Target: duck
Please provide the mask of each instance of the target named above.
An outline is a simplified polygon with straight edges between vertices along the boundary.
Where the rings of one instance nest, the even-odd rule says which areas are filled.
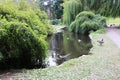
[[[97,41],[101,46],[104,42],[103,37],[102,39]]]
[[[78,38],[78,42],[81,42],[80,38],[79,40]]]

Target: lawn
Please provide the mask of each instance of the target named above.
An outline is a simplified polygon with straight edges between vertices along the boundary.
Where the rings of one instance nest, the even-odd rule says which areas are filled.
[[[109,17],[107,19],[107,24],[114,23],[116,24],[120,24],[120,17],[115,18]]]

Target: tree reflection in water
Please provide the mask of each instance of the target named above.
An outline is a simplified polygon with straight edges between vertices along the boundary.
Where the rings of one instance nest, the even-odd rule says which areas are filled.
[[[49,58],[48,62],[49,64],[49,66],[56,66],[62,64],[63,62],[68,60],[71,59],[82,56],[82,55],[86,55],[89,54],[89,51],[92,46],[89,36],[87,35],[74,34],[66,31],[62,32],[56,33],[51,37],[50,37],[48,41],[49,41],[49,48],[51,55]],[[49,61],[50,60],[52,61]]]

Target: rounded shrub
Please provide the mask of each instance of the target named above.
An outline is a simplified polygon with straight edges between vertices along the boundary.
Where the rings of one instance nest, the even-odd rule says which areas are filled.
[[[12,2],[8,4],[7,2],[0,3],[0,68],[5,68],[3,69],[10,68],[32,68],[36,66],[42,67],[43,63],[43,62],[45,59],[47,48],[47,44],[45,40],[45,39],[47,36],[47,32],[51,30],[52,30],[49,23],[48,22],[47,15],[42,11],[38,9],[34,9],[28,3],[23,1],[24,2]],[[24,6],[29,6],[31,7],[25,7],[24,9]]]
[[[80,13],[76,16],[76,18],[70,25],[69,30],[75,33],[88,34],[89,34],[90,31],[95,31],[99,29],[104,28],[106,25],[106,19],[103,17],[99,15],[96,15],[92,12],[84,11]]]
[[[24,24],[22,24],[18,22],[16,23],[17,22],[13,22],[8,24],[9,25],[5,31],[3,28],[0,38],[0,44],[1,44],[0,48],[0,52],[2,55],[4,59],[3,60],[2,65],[4,65],[0,67],[13,67],[20,68],[25,67],[30,68],[34,67],[35,64],[38,59],[40,62],[40,64],[42,64],[44,59],[45,59],[45,55],[47,47],[46,48],[46,44],[44,40],[36,36],[36,35],[33,30],[29,27],[25,27],[27,26]],[[7,65],[9,66],[6,66]]]

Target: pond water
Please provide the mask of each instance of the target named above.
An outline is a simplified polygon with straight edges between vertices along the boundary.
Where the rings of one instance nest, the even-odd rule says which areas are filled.
[[[52,34],[54,35],[48,38],[49,46],[50,55],[51,55],[48,60],[47,64],[49,65],[47,66],[54,66],[62,64],[63,62],[71,59],[79,57],[83,55],[88,55],[89,53],[89,51],[92,46],[91,41],[89,37],[90,36],[85,35],[75,34],[69,32],[65,30],[65,31]]]

